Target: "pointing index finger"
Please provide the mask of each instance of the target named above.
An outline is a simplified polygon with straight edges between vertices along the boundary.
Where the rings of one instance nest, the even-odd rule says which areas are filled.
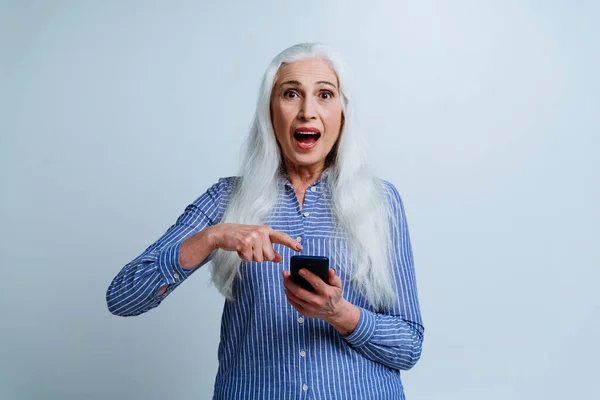
[[[293,239],[288,235],[282,232],[273,230],[270,234],[270,239],[272,243],[276,243],[284,245],[292,249],[293,250],[298,251],[302,250],[302,246],[300,243]]]

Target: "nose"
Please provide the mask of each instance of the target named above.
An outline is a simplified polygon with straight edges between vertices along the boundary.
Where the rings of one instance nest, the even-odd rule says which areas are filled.
[[[300,108],[298,116],[300,120],[307,120],[316,119],[317,116],[315,100],[310,96],[304,97],[304,99]]]

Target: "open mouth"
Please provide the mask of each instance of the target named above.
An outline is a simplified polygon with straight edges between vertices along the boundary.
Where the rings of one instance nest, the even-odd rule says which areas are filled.
[[[294,137],[298,146],[303,149],[308,149],[314,147],[322,135],[318,132],[306,131],[299,131],[294,132]]]

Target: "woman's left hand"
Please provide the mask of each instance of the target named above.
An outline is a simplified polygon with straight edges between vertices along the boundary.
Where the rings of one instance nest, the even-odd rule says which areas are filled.
[[[302,269],[298,272],[316,289],[314,293],[306,290],[293,282],[289,271],[283,271],[285,293],[290,304],[301,314],[305,316],[322,319],[330,324],[345,336],[351,333],[355,328],[360,317],[360,310],[343,298],[342,291],[342,282],[339,276],[337,276],[334,269],[329,270],[328,283],[326,283],[319,277],[306,269]]]

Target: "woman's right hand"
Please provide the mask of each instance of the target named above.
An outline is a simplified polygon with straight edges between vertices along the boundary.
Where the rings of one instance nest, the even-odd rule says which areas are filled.
[[[223,224],[217,224],[200,231],[182,242],[180,252],[180,265],[185,269],[192,269],[198,265],[215,250],[219,248],[228,251],[236,251],[242,260],[259,262],[266,261],[281,262],[282,256],[273,250],[273,243],[283,244],[295,251],[299,251],[303,248],[298,242],[282,232],[276,231],[265,225]]]
[[[215,250],[220,248],[229,251],[236,251],[240,258],[246,261],[254,261],[259,262],[265,261],[282,262],[282,256],[273,250],[273,243],[283,244],[295,251],[302,251],[302,245],[283,232],[276,231],[265,225],[218,224],[204,229],[183,241],[180,248],[179,262],[183,269],[192,269],[198,265]],[[162,296],[166,291],[169,285],[164,285],[159,291],[158,295]]]
[[[229,251],[236,251],[238,255],[242,260],[259,262],[266,261],[281,262],[282,256],[273,249],[273,244],[276,243],[284,245],[295,251],[301,251],[302,247],[300,243],[283,232],[277,231],[266,225],[257,225],[231,224],[228,223],[224,224],[218,224],[210,227],[212,240],[215,247],[221,249]]]

